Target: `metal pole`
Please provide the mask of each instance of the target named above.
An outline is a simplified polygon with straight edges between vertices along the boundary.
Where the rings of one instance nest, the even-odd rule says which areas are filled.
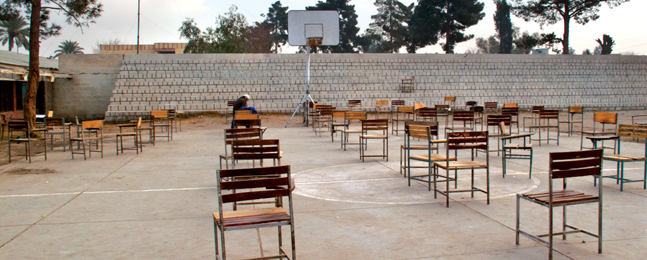
[[[310,97],[309,90],[310,70],[310,45],[306,46],[307,56],[306,78],[306,97]],[[308,113],[309,105],[309,100],[306,100],[308,103],[305,107],[305,119],[306,127],[307,127],[309,122]]]
[[[137,27],[137,54],[139,54],[140,36],[140,0],[138,0],[138,10]]]

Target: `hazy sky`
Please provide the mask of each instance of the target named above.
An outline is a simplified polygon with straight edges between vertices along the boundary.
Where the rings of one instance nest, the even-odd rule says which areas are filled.
[[[216,17],[227,12],[232,3],[237,5],[240,13],[244,15],[249,23],[265,20],[260,14],[268,13],[269,6],[277,0],[241,0],[237,1],[227,0],[141,0],[140,44],[149,44],[160,42],[187,42],[180,39],[178,29],[185,18],[194,18],[201,29],[214,26]],[[570,46],[576,50],[576,54],[581,54],[584,49],[592,50],[598,45],[594,40],[605,34],[611,35],[616,43],[613,53],[622,53],[631,52],[642,55],[647,55],[647,20],[644,15],[647,8],[647,0],[633,0],[613,9],[603,5],[600,12],[600,18],[583,26],[572,21],[570,29]],[[137,0],[100,0],[104,6],[104,11],[101,17],[88,28],[79,29],[65,24],[63,17],[53,13],[54,20],[63,26],[62,35],[45,40],[41,44],[41,56],[51,56],[61,42],[67,40],[78,41],[86,53],[91,53],[99,40],[119,39],[126,44],[135,44],[137,39]],[[469,28],[466,32],[479,37],[486,37],[495,34],[493,15],[496,8],[492,0],[484,0],[486,17],[475,26]],[[362,33],[372,21],[369,17],[377,12],[372,0],[351,0],[349,4],[354,4],[358,17],[359,26]],[[540,29],[538,24],[513,17],[513,23],[523,31],[548,33],[555,32],[560,38],[563,33],[562,23]],[[318,0],[281,0],[282,6],[288,6],[290,10],[304,10],[306,6],[314,6]],[[475,40],[457,44],[455,53],[461,53],[470,48],[475,48]],[[439,44],[417,52],[444,53]],[[293,48],[288,48],[283,51],[289,53],[294,52]],[[400,0],[407,5],[414,0]],[[22,48],[20,53],[27,53]]]

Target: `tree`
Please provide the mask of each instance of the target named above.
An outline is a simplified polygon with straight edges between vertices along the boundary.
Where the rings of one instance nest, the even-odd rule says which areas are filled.
[[[117,45],[121,44],[122,41],[120,39],[116,38],[106,40],[104,39],[96,42],[95,46],[92,49],[93,53],[96,54],[100,54],[101,52],[101,45]]]
[[[50,17],[50,11],[54,11],[58,14],[62,14],[66,16],[66,22],[80,28],[87,26],[100,16],[102,11],[102,5],[96,0],[5,0],[0,9],[0,17],[5,18],[11,14],[15,14],[20,11],[26,12],[30,20],[29,53],[29,67],[28,80],[26,94],[24,98],[24,118],[30,122],[32,127],[34,127],[36,108],[36,101],[38,85],[40,77],[39,51],[40,45],[40,40],[54,35],[58,35],[61,27],[55,24],[47,24]]]
[[[500,43],[499,53],[505,53],[507,54],[512,53],[513,45],[513,35],[514,33],[513,26],[510,15],[511,11],[511,6],[504,0],[494,0],[497,8],[495,12],[494,17],[495,26],[497,33],[497,37]]]
[[[486,15],[482,11],[485,5],[475,0],[420,0],[414,11],[412,19],[412,24],[416,27],[413,34],[418,36],[414,37],[414,42],[420,47],[436,43],[438,39],[438,35],[445,39],[445,43],[441,44],[445,53],[454,53],[454,46],[458,43],[472,39],[475,35],[465,35],[463,32],[469,27],[475,25]]]
[[[192,18],[187,18],[179,29],[180,33],[180,38],[187,38],[189,41],[183,53],[244,53],[248,51],[249,46],[247,45],[248,41],[247,36],[248,25],[245,16],[237,12],[237,7],[233,4],[225,15],[219,15],[216,19],[217,28],[208,27],[206,32],[202,32]]]
[[[279,53],[279,45],[286,45],[288,38],[288,24],[287,11],[289,7],[282,7],[282,6],[280,1],[276,1],[269,9],[266,15],[266,19],[263,23],[267,24],[270,28],[270,34],[272,38],[272,43],[274,47],[273,53]]]
[[[28,24],[21,15],[9,17],[9,20],[0,21],[0,40],[3,46],[8,43],[8,50],[11,52],[15,44],[16,47],[16,52],[21,46],[25,49],[29,49],[29,42],[27,37],[29,36],[29,29]]]
[[[478,53],[491,54],[495,54],[500,53],[500,43],[495,36],[490,36],[490,37],[486,39],[480,37],[476,39],[476,44],[478,49]]]
[[[583,51],[582,55],[593,55],[589,49],[585,49],[587,50]]]
[[[85,48],[80,47],[78,42],[74,41],[65,40],[59,45],[57,50],[55,50],[53,58],[57,58],[59,55],[64,54],[83,54],[83,49]]]
[[[601,55],[602,49],[600,46],[596,46],[596,48],[594,50],[593,54],[596,55]]]
[[[350,5],[347,3],[351,0],[327,0],[324,2],[320,1],[314,6],[310,6],[306,7],[306,10],[337,10],[340,16],[340,43],[336,46],[323,46],[315,48],[312,48],[312,52],[316,52],[318,48],[325,52],[340,53],[354,53],[357,46],[359,27],[357,27],[357,15],[355,9],[355,5]]]
[[[613,45],[615,45],[615,41],[609,35],[603,34],[603,38],[602,42],[599,38],[595,40],[598,43],[601,50],[601,54],[604,55],[606,55],[611,54]]]
[[[406,24],[411,18],[413,11],[414,4],[407,6],[396,0],[376,0],[374,4],[377,8],[378,14],[370,16],[373,21],[369,26],[374,29],[374,33],[384,38],[388,41],[382,41],[383,49],[387,50],[388,52],[397,53],[399,49],[407,44],[406,38],[408,33],[408,27]]]
[[[591,21],[596,21],[599,17],[598,13],[603,2],[612,8],[630,0],[515,0],[515,5],[512,12],[518,17],[528,21],[533,21],[539,23],[542,28],[546,25],[553,25],[563,20],[564,33],[562,39],[562,49],[564,54],[569,54],[569,28],[571,20],[583,25]]]
[[[246,52],[253,53],[268,53],[272,52],[272,47],[274,44],[274,38],[271,33],[272,28],[270,24],[257,22],[252,26],[248,27],[246,33],[246,44],[247,48]]]

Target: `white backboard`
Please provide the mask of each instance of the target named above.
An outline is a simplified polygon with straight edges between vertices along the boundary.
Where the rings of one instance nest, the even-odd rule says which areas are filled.
[[[291,46],[307,46],[307,37],[323,37],[321,46],[334,46],[339,44],[339,15],[337,11],[316,11],[292,10],[288,12],[288,41]]]

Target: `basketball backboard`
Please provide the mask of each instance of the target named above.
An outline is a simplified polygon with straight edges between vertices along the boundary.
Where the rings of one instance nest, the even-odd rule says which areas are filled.
[[[334,46],[339,44],[339,15],[337,11],[315,11],[293,10],[288,12],[288,40],[290,45],[295,46],[308,46],[308,38],[316,38],[321,42],[313,45],[311,40],[311,45]]]

